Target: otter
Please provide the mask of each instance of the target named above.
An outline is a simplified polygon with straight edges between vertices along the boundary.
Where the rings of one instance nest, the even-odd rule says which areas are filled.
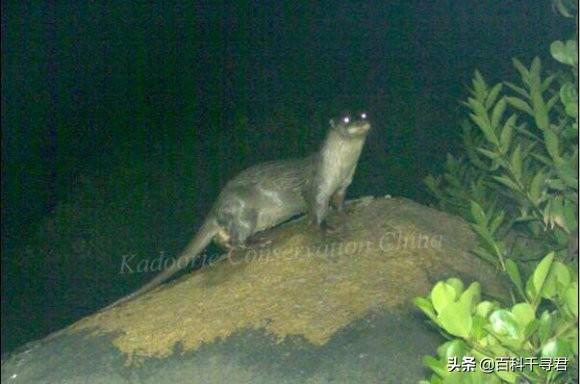
[[[325,221],[330,203],[339,210],[343,208],[346,191],[352,180],[365,139],[370,127],[366,113],[362,113],[354,120],[349,114],[330,120],[330,128],[319,152],[303,158],[268,162],[253,166],[243,171],[225,185],[201,227],[175,262],[138,290],[118,300],[104,309],[110,308],[131,300],[152,290],[169,279],[197,257],[209,244],[212,240],[225,250],[232,251],[245,248],[252,236],[306,212],[310,213],[311,223],[319,228],[326,228]]]
[[[327,227],[325,220],[330,203],[339,211],[343,210],[347,187],[351,184],[362,149],[371,126],[367,119],[367,113],[361,113],[356,119],[347,114],[337,119],[330,119],[330,129],[319,153],[311,183],[309,185],[308,205],[311,222],[319,227]]]

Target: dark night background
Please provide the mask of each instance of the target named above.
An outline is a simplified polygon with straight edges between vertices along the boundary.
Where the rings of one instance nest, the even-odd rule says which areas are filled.
[[[466,115],[459,104],[477,67],[490,83],[515,78],[510,59],[517,56],[527,64],[537,54],[549,65],[548,48],[551,41],[566,38],[573,28],[568,21],[552,13],[549,0],[523,0],[403,1],[317,2],[275,1],[226,2],[170,1],[2,1],[2,348],[4,352],[67,325],[137,288],[154,274],[122,275],[118,272],[122,255],[133,253],[143,258],[177,254],[195,232],[223,184],[243,168],[261,161],[300,156],[317,149],[332,114],[345,108],[367,108],[374,125],[348,196],[391,194],[429,203],[421,178],[441,169],[447,152],[459,151],[459,118]]]

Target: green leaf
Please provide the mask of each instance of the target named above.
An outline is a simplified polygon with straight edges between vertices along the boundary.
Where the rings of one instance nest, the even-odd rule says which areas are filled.
[[[549,129],[549,120],[547,108],[541,93],[539,89],[533,88],[535,89],[531,89],[531,101],[533,112],[533,116],[536,124],[539,129],[545,131]]]
[[[569,233],[576,231],[578,227],[577,216],[576,214],[577,210],[577,203],[565,199],[563,209],[564,226]]]
[[[570,162],[566,161],[562,158],[555,159],[556,167],[556,171],[561,180],[570,188],[577,190],[578,188],[578,180],[577,173],[578,175],[577,166],[577,158],[572,157]]]
[[[487,92],[487,85],[483,77],[479,71],[475,69],[475,72],[473,82],[473,86],[475,93],[476,96],[479,96],[480,99],[483,99],[483,97]]]
[[[557,136],[552,130],[548,129],[547,129],[543,131],[546,148],[551,157],[555,160],[559,158],[559,141]]]
[[[541,357],[553,357],[551,358],[560,357],[569,357],[573,356],[572,348],[568,342],[559,338],[549,340],[542,348],[541,353]]]
[[[554,323],[553,318],[548,311],[544,311],[539,319],[538,331],[538,335],[541,345],[551,336]]]
[[[512,62],[513,64],[520,74],[524,83],[528,83],[529,73],[527,69],[525,67],[518,59],[514,58],[513,57]]]
[[[436,312],[440,314],[442,310],[452,303],[456,300],[456,292],[454,287],[450,285],[440,281],[434,287],[431,292],[431,299],[434,308]]]
[[[568,82],[564,84],[561,86],[559,94],[563,104],[572,103],[576,103],[578,100],[578,95],[577,90],[574,84]]]
[[[506,264],[506,271],[509,277],[514,284],[518,290],[522,297],[525,297],[521,275],[519,271],[519,269],[517,265],[514,261],[510,259],[506,259],[505,266]]]
[[[579,135],[578,126],[577,122],[573,122],[572,124],[566,125],[564,126],[563,135],[566,139],[577,139]],[[576,152],[576,156],[577,158],[577,154]]]
[[[488,109],[494,104],[497,97],[502,88],[502,84],[498,83],[490,90],[487,96],[487,98],[485,102],[485,108]]]
[[[515,131],[521,134],[526,138],[531,140],[535,142],[540,140],[538,136],[531,132],[527,129],[527,123],[523,123],[515,126]],[[533,142],[532,147],[536,144],[534,143]]]
[[[476,247],[472,252],[474,253],[482,259],[492,264],[496,264],[497,262],[497,257],[493,255],[483,248],[481,247]]]
[[[496,241],[491,235],[487,229],[487,228],[480,226],[481,225],[472,224],[472,228],[480,237],[485,243],[490,250],[493,250],[495,256],[494,257],[494,261],[496,261],[497,254],[496,250],[498,247]]]
[[[489,119],[488,121],[487,111],[485,107],[482,103],[479,98],[477,99],[469,98],[469,103],[472,110],[477,116],[481,118],[489,125]]]
[[[573,315],[577,318],[578,316],[578,284],[579,283],[575,282],[569,286],[565,293],[565,301],[568,308]]]
[[[565,225],[563,207],[563,200],[562,196],[557,195],[549,199],[544,209],[543,216],[543,220],[545,225],[552,229],[557,225],[562,228],[566,229]]]
[[[497,129],[499,122],[503,116],[507,103],[505,99],[506,98],[501,98],[498,102],[493,109],[491,120],[491,125],[492,129]]]
[[[565,111],[567,115],[574,118],[578,118],[578,103],[567,103],[569,104],[565,104]]]
[[[578,95],[576,87],[571,83],[565,83],[560,89],[559,96],[561,101],[565,108],[565,112],[570,116],[574,118],[578,117]]]
[[[542,290],[542,297],[549,299],[555,297],[557,293],[561,290],[565,290],[571,282],[571,278],[570,273],[566,265],[558,261],[554,261],[551,267],[548,275],[544,283],[544,286]]]
[[[473,318],[471,333],[471,339],[474,340],[479,341],[487,337],[488,336],[488,332],[486,331],[485,327],[488,323],[487,319],[481,316],[477,315],[476,314]]]
[[[555,75],[551,75],[544,79],[543,83],[542,81],[541,89],[542,87],[542,92],[545,91],[550,88],[550,86],[556,77]]]
[[[470,304],[465,302],[458,301],[450,304],[445,307],[439,315],[438,318],[443,328],[450,334],[457,337],[468,338],[470,332],[472,327],[472,321]]]
[[[565,42],[559,41],[555,41],[551,44],[550,48],[550,52],[554,59],[564,64],[573,66],[577,65],[577,51],[578,51],[576,43],[574,40],[569,40]]]
[[[500,336],[506,336],[514,339],[519,337],[519,326],[517,321],[514,315],[510,311],[503,309],[498,309],[491,314],[489,318],[491,327],[494,333]]]
[[[498,139],[489,122],[486,117],[484,117],[471,113],[469,116],[476,124],[479,127],[487,141],[491,143],[496,145],[499,143]]]
[[[534,57],[531,64],[529,72],[530,82],[531,84],[532,82],[536,85],[540,85],[541,83],[539,82],[540,78],[541,65],[541,61],[538,57]]]
[[[414,304],[426,314],[431,320],[436,321],[436,317],[432,303],[428,300],[422,297],[418,297],[414,299]]]
[[[523,100],[519,98],[506,96],[505,98],[506,100],[511,106],[532,116],[534,115],[534,113],[530,106]]]
[[[570,11],[574,10],[572,9],[574,8],[570,9],[571,5],[570,3],[566,4],[564,0],[555,0],[553,1],[552,2],[552,7],[561,15],[565,17],[570,18],[574,17],[574,13]]]
[[[459,279],[453,277],[446,280],[446,283],[454,288],[456,293],[455,297],[457,297],[462,294],[464,290],[464,286],[463,282]]]
[[[481,290],[481,286],[478,282],[474,282],[460,295],[459,301],[464,303],[466,305],[471,309],[480,301]]]
[[[491,159],[492,160],[494,160],[500,157],[500,154],[483,148],[477,148],[477,150],[487,157]]]
[[[535,311],[531,304],[525,303],[518,303],[512,307],[511,311],[519,325],[521,329],[524,329],[529,323],[535,319]]]
[[[551,252],[545,256],[541,262],[539,263],[531,277],[533,284],[534,290],[536,295],[541,295],[542,293],[542,289],[551,267],[555,256],[555,252]],[[536,297],[530,299],[535,300],[538,298]]]
[[[522,161],[521,148],[519,144],[518,144],[514,150],[513,152],[510,160],[511,170],[517,180],[521,179],[522,175],[523,159]]]
[[[553,95],[546,103],[546,107],[548,112],[550,111],[559,99],[559,95],[555,94],[557,95]]]
[[[525,98],[525,99],[529,99],[530,97],[529,93],[528,93],[525,89],[515,85],[515,84],[509,82],[505,82],[506,85],[521,96]]]
[[[485,213],[482,208],[477,202],[473,201],[471,201],[470,207],[471,215],[475,223],[479,224],[484,227],[487,226],[487,219]]]
[[[513,131],[514,124],[509,121],[511,117],[508,120],[504,125],[502,130],[500,134],[500,145],[501,151],[502,153],[506,153],[509,149],[511,142]],[[516,115],[511,115],[514,116]]]
[[[538,330],[540,323],[537,319],[534,319],[527,325],[524,331],[524,339],[528,339],[532,337],[532,335],[536,333]]]
[[[501,211],[499,214],[492,219],[489,225],[489,230],[491,234],[495,233],[503,221],[505,216],[505,212]]]
[[[532,201],[536,204],[538,204],[542,196],[543,186],[545,182],[545,174],[540,169],[533,178],[530,184],[529,192],[529,196]]]
[[[520,375],[515,372],[505,371],[497,371],[497,369],[494,373],[501,379],[506,382],[512,384],[518,383],[519,378],[520,380]],[[489,380],[490,384],[493,380]],[[500,383],[499,379],[496,382]],[[495,378],[496,377],[492,376],[491,377],[495,379]]]
[[[440,361],[431,356],[424,356],[422,360],[423,364],[429,368],[438,375],[442,377],[446,377],[450,375],[451,374],[447,368],[447,366],[446,362]]]
[[[476,314],[484,318],[487,318],[491,312],[495,309],[496,309],[496,305],[494,303],[487,301],[483,301],[476,305]]]
[[[493,176],[493,180],[494,179],[504,185],[516,192],[520,192],[520,188],[516,183],[504,176]]]
[[[439,177],[435,178],[431,175],[428,175],[428,176],[423,179],[425,180],[423,180],[425,184],[432,193],[440,199],[441,193],[440,189],[440,185],[441,181]]]
[[[563,191],[567,188],[566,187],[562,181],[563,180],[555,179],[548,179],[550,180],[546,180],[546,185],[551,189],[557,190],[559,191]]]
[[[443,343],[440,347],[437,348],[437,352],[438,356],[442,357],[447,360],[450,357],[456,357],[460,358],[466,355],[470,350],[469,346],[461,339],[457,339]]]

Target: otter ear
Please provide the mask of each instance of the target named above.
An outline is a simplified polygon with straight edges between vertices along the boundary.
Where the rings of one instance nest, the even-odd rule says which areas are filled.
[[[329,122],[330,126],[333,128],[337,127],[336,126],[335,120],[334,119],[330,119]]]

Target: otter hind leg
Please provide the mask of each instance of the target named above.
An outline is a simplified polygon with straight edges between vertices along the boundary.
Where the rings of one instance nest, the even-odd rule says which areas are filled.
[[[248,209],[244,209],[243,214],[229,215],[222,215],[219,221],[220,227],[214,239],[215,243],[226,252],[228,259],[235,258],[238,250],[242,250],[245,249],[251,236],[254,234],[257,222],[257,216],[256,212]]]
[[[219,236],[219,243],[227,249],[233,249],[244,248],[248,239],[255,233],[257,222],[257,212],[252,209],[245,209],[236,214],[229,216],[226,220],[222,220],[223,235]]]

